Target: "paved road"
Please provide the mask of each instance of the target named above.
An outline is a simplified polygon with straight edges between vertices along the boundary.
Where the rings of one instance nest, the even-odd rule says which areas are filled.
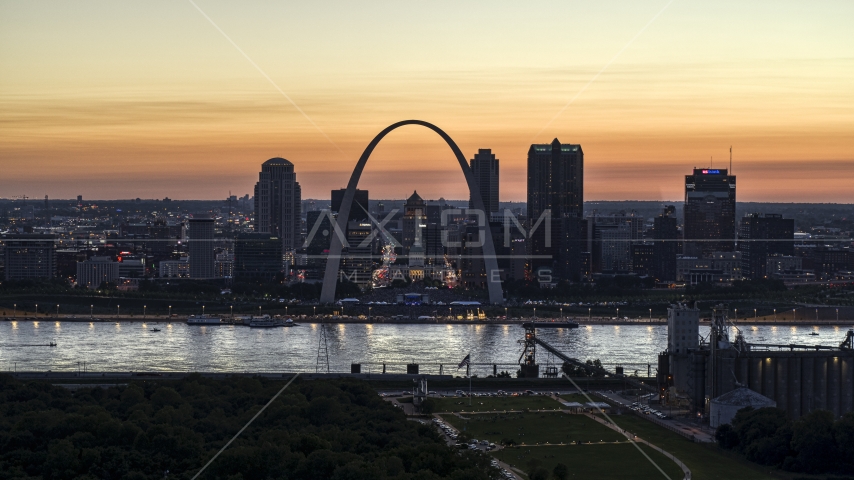
[[[715,442],[714,434],[708,430],[697,425],[689,423],[679,420],[670,418],[666,419],[661,419],[648,415],[640,414],[639,416],[654,423],[671,426],[673,428],[694,436],[699,442]],[[600,395],[612,401],[630,405],[632,402],[632,398],[626,398],[614,393],[606,392],[596,392]],[[633,410],[631,413],[636,414]]]

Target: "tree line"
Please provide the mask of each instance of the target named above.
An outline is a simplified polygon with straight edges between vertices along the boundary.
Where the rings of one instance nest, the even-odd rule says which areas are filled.
[[[784,410],[772,407],[756,409],[748,407],[738,411],[731,424],[724,424],[717,429],[715,437],[720,447],[740,453],[749,460],[760,464],[779,467],[787,471],[809,473],[829,473],[854,474],[854,412],[850,412],[836,420],[830,411],[816,410],[796,420],[788,419]]]
[[[73,391],[39,382],[22,382],[0,375],[0,478],[33,479],[189,479],[283,387],[283,380],[240,377],[214,380],[191,374],[183,380],[135,382],[125,386],[84,388]],[[449,448],[431,426],[405,420],[404,413],[379,397],[366,383],[352,380],[330,381],[302,381],[298,379],[273,402],[208,468],[200,478],[229,480],[302,479],[476,479],[499,478],[485,456]]]

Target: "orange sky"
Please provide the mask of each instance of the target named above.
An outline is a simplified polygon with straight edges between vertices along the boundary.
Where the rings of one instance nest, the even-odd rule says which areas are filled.
[[[350,170],[371,138],[387,125],[410,117],[430,121],[447,131],[469,157],[479,148],[492,148],[501,162],[501,200],[525,199],[525,158],[529,143],[559,140],[582,144],[585,152],[586,199],[681,199],[683,176],[694,166],[725,166],[731,144],[740,201],[854,202],[854,43],[847,23],[854,13],[852,2],[777,2],[770,4],[660,2],[615,2],[595,6],[569,2],[432,4],[428,7],[380,1],[365,5],[337,2],[293,6],[274,3],[239,4],[200,0],[196,3],[264,73],[259,72],[190,2],[115,3],[105,2],[46,3],[0,1],[0,196],[119,198],[217,198],[250,192],[262,161],[277,155],[294,161],[305,197],[323,198],[346,184]],[[375,198],[403,198],[415,188],[426,198],[467,198],[466,188],[450,151],[434,133],[407,126],[391,134],[375,152],[360,184]],[[276,86],[306,113],[301,114]]]

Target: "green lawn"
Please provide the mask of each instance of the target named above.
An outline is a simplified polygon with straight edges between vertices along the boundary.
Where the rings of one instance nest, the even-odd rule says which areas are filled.
[[[703,444],[695,443],[663,428],[659,427],[648,421],[632,415],[613,415],[611,417],[617,425],[672,454],[685,463],[691,471],[694,479],[746,480],[773,479],[781,476],[772,476],[767,473],[770,469],[747,461],[731,453],[720,450],[716,444]]]
[[[506,448],[492,453],[496,458],[528,473],[531,460],[539,461],[539,465],[551,472],[555,465],[562,463],[568,466],[570,472],[569,479],[621,480],[664,479],[664,475],[653,465],[631,444],[602,444],[559,446]],[[644,445],[639,445],[672,480],[679,480],[683,478],[682,470],[670,459]],[[694,475],[695,480],[706,478]],[[731,480],[743,478],[734,475]]]
[[[588,400],[584,395],[579,393],[580,394],[568,394],[560,395],[560,399],[564,401],[571,402],[577,402],[583,405],[592,400],[594,402],[600,402],[605,401],[599,397],[595,397],[591,395],[591,400]]]
[[[519,444],[567,443],[577,441],[586,442],[613,441],[625,441],[625,437],[585,416],[562,413],[547,413],[534,412],[530,413],[487,413],[466,415],[465,420],[455,415],[444,415],[443,419],[459,431],[464,432],[473,438],[489,440],[498,443],[505,439],[512,440]]]
[[[543,396],[509,396],[505,397],[474,397],[470,399],[461,397],[457,398],[431,398],[435,405],[433,412],[486,412],[512,410],[523,410],[527,408],[532,410],[549,409],[560,409],[564,407],[551,397]]]

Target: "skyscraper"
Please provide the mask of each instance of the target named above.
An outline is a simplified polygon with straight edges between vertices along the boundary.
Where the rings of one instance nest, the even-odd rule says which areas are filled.
[[[38,278],[53,278],[56,274],[57,269],[55,245],[56,235],[26,234],[12,234],[4,237],[5,245],[5,280],[18,280]]]
[[[587,251],[591,252],[592,268],[595,273],[627,273],[632,271],[632,245],[643,238],[643,217],[623,212],[619,214],[607,215],[594,214],[587,217]]]
[[[477,154],[470,161],[470,166],[482,198],[487,219],[489,218],[491,214],[499,211],[499,161],[491,151],[491,149],[479,149]],[[470,197],[469,208],[474,208],[474,202]]]
[[[214,243],[215,220],[207,215],[200,215],[188,220],[189,227],[188,232],[188,238],[190,278],[199,279],[204,279],[216,277],[214,266],[215,262]]]
[[[736,176],[728,175],[726,169],[699,169],[695,168],[692,175],[685,176],[684,232],[684,255],[699,257],[706,257],[715,252],[730,252],[735,250],[736,226],[735,218],[736,198]]]
[[[402,245],[404,254],[408,255],[411,247],[417,243],[423,247],[422,229],[426,228],[426,203],[415,191],[406,201],[404,205],[404,214],[401,219],[402,227]]]
[[[676,268],[678,249],[678,229],[674,206],[669,205],[664,207],[663,213],[654,219],[653,228],[653,269],[652,273],[657,281],[661,282],[676,281]]]
[[[288,160],[281,158],[272,158],[262,164],[259,180],[256,184],[254,193],[255,209],[255,232],[266,234],[281,239],[284,254],[288,254],[300,247],[301,219],[301,189],[296,177],[293,164]]]
[[[242,233],[237,236],[234,245],[234,278],[240,280],[248,280],[269,281],[273,280],[282,273],[282,243],[279,239],[268,234],[258,233]]]
[[[348,217],[348,221],[359,221],[368,219],[369,203],[369,190],[356,189],[352,205]],[[346,189],[331,190],[331,211],[337,214],[340,209]]]
[[[527,175],[527,193],[528,229],[532,272],[536,277],[541,269],[550,269],[552,274],[573,281],[581,277],[581,254],[586,248],[583,220],[583,152],[581,146],[576,144],[562,144],[556,137],[551,144],[532,144],[528,152]]]
[[[752,213],[742,218],[741,222],[739,240],[739,249],[742,253],[742,274],[745,278],[754,279],[760,279],[770,276],[766,268],[769,255],[793,256],[794,252],[794,219],[783,219],[780,214],[764,214]]]

